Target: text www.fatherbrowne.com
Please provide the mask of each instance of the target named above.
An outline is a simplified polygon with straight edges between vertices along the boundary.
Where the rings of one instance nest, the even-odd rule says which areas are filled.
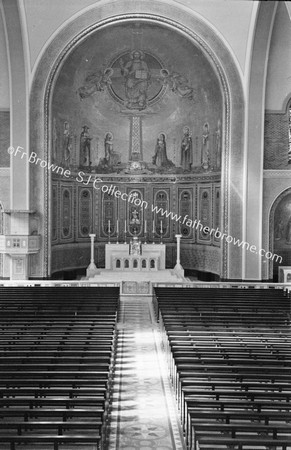
[[[151,205],[151,212],[161,217],[165,217],[178,223],[193,229],[199,230],[205,234],[213,235],[217,239],[224,240],[229,244],[231,243],[237,246],[248,250],[252,253],[257,254],[269,260],[274,260],[280,264],[282,261],[282,257],[264,249],[257,249],[256,245],[251,245],[247,242],[233,237],[233,236],[223,233],[217,228],[216,229],[206,226],[198,219],[193,220],[188,217],[188,215],[182,216],[157,206]],[[148,202],[139,198],[132,193],[121,192],[115,185],[110,185],[104,184],[102,179],[99,176],[91,174],[87,174],[80,170],[74,180],[86,186],[92,183],[93,188],[121,199],[136,206],[144,209],[148,209]],[[8,153],[16,157],[17,153],[22,160],[25,156],[30,164],[38,165],[41,167],[67,178],[72,178],[71,171],[55,164],[49,163],[45,160],[39,158],[35,152],[27,153],[23,151],[23,148],[18,146],[17,148],[11,147],[8,148]]]

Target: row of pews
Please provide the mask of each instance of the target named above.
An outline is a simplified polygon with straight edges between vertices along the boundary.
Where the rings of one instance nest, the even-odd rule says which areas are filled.
[[[230,449],[237,450],[291,450],[291,349],[290,300],[282,290],[266,289],[238,289],[172,288],[156,288],[155,308],[167,357],[170,374],[179,408],[187,449],[202,450]]]
[[[116,339],[117,310],[119,299],[119,289],[112,287],[108,288],[96,287],[0,287],[0,448],[14,450],[20,445],[26,445],[27,449],[50,448],[56,450],[60,448],[102,449],[106,432],[110,391],[113,376]]]

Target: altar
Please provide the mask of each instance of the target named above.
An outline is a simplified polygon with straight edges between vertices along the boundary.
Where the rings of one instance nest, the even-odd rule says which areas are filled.
[[[165,270],[165,266],[166,248],[165,244],[141,244],[138,240],[134,238],[131,243],[110,244],[106,244],[105,249],[105,269],[117,271],[152,271]]]

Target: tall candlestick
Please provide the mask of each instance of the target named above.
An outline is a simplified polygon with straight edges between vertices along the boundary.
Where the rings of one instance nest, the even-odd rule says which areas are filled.
[[[153,220],[153,226],[152,231],[154,235],[155,232],[155,223]]]
[[[174,270],[180,274],[180,275],[184,276],[184,270],[182,266],[181,267],[180,258],[180,241],[182,237],[182,235],[180,234],[175,235],[175,236],[177,240],[177,255],[176,264],[174,268]]]
[[[146,234],[147,230],[147,222],[145,219],[144,227],[144,231]]]
[[[94,238],[97,236],[94,234],[89,234],[91,242],[91,257],[89,266],[87,268],[86,273],[87,277],[93,277],[97,274],[99,273],[94,261]]]
[[[109,234],[111,230],[110,229],[110,219],[108,222],[108,232]]]
[[[128,231],[127,230],[127,225],[126,220],[125,218],[124,232]]]
[[[162,235],[163,231],[162,224],[162,219],[160,222],[160,232]]]
[[[116,231],[118,235],[119,229],[119,222],[117,218],[116,227]]]

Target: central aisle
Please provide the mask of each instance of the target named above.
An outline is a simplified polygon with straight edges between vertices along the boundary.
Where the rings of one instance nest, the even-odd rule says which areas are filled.
[[[110,423],[109,450],[185,450],[175,403],[167,374],[167,370],[161,350],[158,331],[153,312],[151,301],[146,298],[137,298],[133,299],[121,299],[118,327],[118,341]]]

